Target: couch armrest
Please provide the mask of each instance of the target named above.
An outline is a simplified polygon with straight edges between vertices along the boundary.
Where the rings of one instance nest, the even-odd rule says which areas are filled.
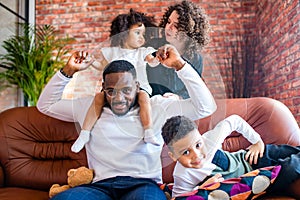
[[[289,109],[284,104],[277,100],[265,97],[254,97],[250,98],[242,98],[230,99],[216,100],[218,106],[218,110],[210,116],[205,119],[199,120],[199,129],[200,133],[203,133],[215,126],[221,120],[233,114],[237,114],[247,121],[260,135],[265,144],[287,144],[295,146],[300,145],[300,129],[294,117]],[[226,138],[223,144],[223,149],[229,151],[235,151],[247,148],[250,144],[242,135],[234,131],[231,135]]]
[[[71,122],[67,122],[52,118],[39,112],[36,107],[16,107],[4,111],[0,113],[0,162],[2,166],[5,177],[3,184],[7,187],[20,187],[48,191],[52,184],[57,183],[62,185],[67,183],[67,173],[69,169],[87,165],[85,150],[78,153],[71,152],[71,146],[78,136],[77,125]]]
[[[3,168],[0,164],[0,187],[4,187],[4,178],[5,180]]]

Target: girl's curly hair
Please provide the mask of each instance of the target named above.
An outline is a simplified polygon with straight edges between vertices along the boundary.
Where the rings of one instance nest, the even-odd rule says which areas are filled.
[[[172,6],[169,6],[162,19],[159,26],[164,28],[168,22],[169,17],[174,10],[178,13],[178,24],[177,28],[179,32],[184,32],[191,40],[187,45],[187,50],[200,50],[209,43],[210,38],[209,34],[211,29],[208,17],[203,9],[195,5],[194,3],[186,1],[182,1],[182,2]]]
[[[153,22],[155,21],[153,16],[146,16],[144,13],[136,11],[130,8],[130,12],[126,14],[120,14],[116,17],[113,20],[111,26],[110,34],[111,42],[111,46],[121,46],[126,38],[128,34],[128,32],[131,26],[134,25],[138,24],[140,27],[143,23],[146,28],[151,27],[156,27],[155,23]],[[145,40],[149,39],[154,35],[152,34],[155,34],[150,31],[152,29],[146,29],[146,33]]]

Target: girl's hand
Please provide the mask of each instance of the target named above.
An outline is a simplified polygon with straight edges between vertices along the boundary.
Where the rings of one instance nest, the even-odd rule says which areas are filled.
[[[250,145],[247,149],[248,149],[248,151],[245,156],[245,159],[251,164],[249,165],[256,164],[257,164],[258,158],[263,156],[265,146],[263,141],[261,140],[255,144]]]
[[[103,71],[105,67],[108,63],[108,62],[105,58],[101,50],[96,50],[98,51],[95,51],[92,57],[94,58],[94,62],[92,62],[91,66],[97,70],[99,71]]]

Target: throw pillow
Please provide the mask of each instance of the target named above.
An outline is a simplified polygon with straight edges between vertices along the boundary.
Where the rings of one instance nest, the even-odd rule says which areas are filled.
[[[233,200],[244,199],[253,199],[265,193],[268,187],[274,182],[278,175],[281,168],[281,166],[271,166],[269,167],[261,168],[247,173],[237,178],[233,178],[227,179],[221,182],[216,182],[205,186],[200,189],[195,190],[182,195],[180,197],[172,198],[175,200],[205,200],[209,199],[218,200],[224,200],[229,199]],[[171,194],[172,184],[168,184],[161,187],[166,194]]]

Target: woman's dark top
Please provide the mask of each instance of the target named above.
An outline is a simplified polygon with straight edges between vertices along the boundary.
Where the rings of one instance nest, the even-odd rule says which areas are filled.
[[[147,64],[147,74],[149,83],[152,88],[152,95],[160,94],[162,95],[167,92],[170,92],[178,95],[185,99],[190,97],[189,96],[187,90],[183,83],[177,75],[174,69],[168,68],[160,64],[156,67],[151,67]],[[188,56],[182,55],[183,59],[184,59],[192,65],[192,67],[196,70],[200,77],[201,77],[203,66],[202,56],[196,52],[191,60]],[[168,43],[163,39],[159,38],[160,39],[152,39],[149,43],[148,41],[147,45],[156,48]]]

